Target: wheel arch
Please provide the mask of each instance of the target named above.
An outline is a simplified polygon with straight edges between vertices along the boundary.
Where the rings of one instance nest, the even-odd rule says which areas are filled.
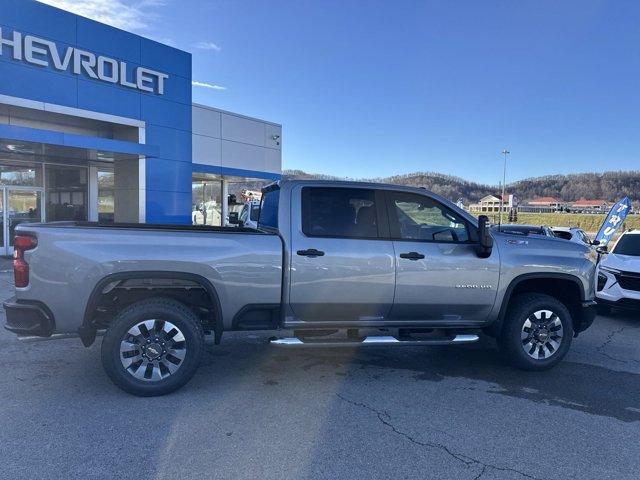
[[[82,324],[78,331],[79,336],[86,347],[90,346],[95,340],[97,329],[92,323],[93,315],[104,292],[105,287],[111,283],[115,282],[138,279],[175,279],[191,281],[203,287],[209,296],[215,315],[215,337],[218,342],[223,332],[222,308],[219,296],[213,284],[206,278],[201,275],[187,272],[155,271],[130,271],[126,272],[119,272],[108,275],[101,279],[93,288],[85,307]]]
[[[579,325],[581,321],[581,305],[585,300],[585,293],[582,281],[579,277],[571,274],[554,272],[539,272],[535,273],[526,273],[518,276],[513,279],[508,286],[502,299],[497,321],[490,327],[493,333],[497,335],[502,330],[502,326],[510,303],[515,295],[526,292],[547,294],[561,301],[569,310],[574,321],[574,330],[579,332]],[[563,289],[557,287],[564,286],[569,288]]]

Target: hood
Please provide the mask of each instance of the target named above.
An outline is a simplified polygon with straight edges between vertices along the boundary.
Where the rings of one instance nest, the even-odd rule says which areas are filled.
[[[602,266],[630,272],[635,272],[640,273],[640,256],[623,255],[612,253],[608,254],[602,259],[601,264]]]

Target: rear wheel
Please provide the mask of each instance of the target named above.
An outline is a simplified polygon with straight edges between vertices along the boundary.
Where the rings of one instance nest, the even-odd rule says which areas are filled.
[[[162,395],[174,391],[188,382],[198,368],[204,349],[204,334],[200,320],[192,311],[182,304],[172,299],[152,298],[132,304],[117,315],[104,337],[101,350],[103,367],[108,375],[115,384],[124,390],[135,395],[144,396]]]
[[[519,295],[512,300],[508,310],[498,342],[500,349],[510,362],[520,368],[528,370],[543,370],[551,368],[561,361],[568,351],[572,341],[573,329],[571,316],[565,305],[555,298],[545,294],[528,293]]]

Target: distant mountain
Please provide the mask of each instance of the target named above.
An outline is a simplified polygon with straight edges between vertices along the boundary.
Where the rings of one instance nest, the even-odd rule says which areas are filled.
[[[522,201],[544,196],[551,196],[567,202],[582,198],[593,199],[602,199],[613,202],[627,195],[634,202],[640,201],[640,171],[619,171],[615,172],[570,174],[566,175],[554,175],[530,178],[507,184],[506,191],[515,195]],[[389,177],[358,180],[424,187],[433,192],[454,201],[462,198],[465,204],[477,201],[484,196],[490,194],[496,195],[500,193],[500,186],[481,184],[468,181],[458,177],[432,172],[417,172]],[[283,177],[289,179],[317,179],[344,180],[344,178],[320,174],[309,173],[299,170],[284,170]]]

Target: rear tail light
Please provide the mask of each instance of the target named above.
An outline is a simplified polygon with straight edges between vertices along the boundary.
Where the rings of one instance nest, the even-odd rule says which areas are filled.
[[[13,263],[15,287],[26,287],[29,282],[29,266],[24,258],[24,252],[32,249],[37,246],[37,239],[33,236],[17,234],[14,239],[14,258]]]

